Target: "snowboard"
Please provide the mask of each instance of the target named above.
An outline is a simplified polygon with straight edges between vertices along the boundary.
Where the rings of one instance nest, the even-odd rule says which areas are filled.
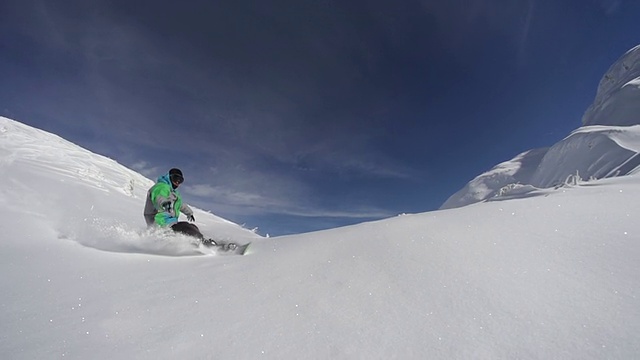
[[[217,253],[223,254],[244,255],[249,247],[251,242],[242,245],[234,243],[226,242],[220,240],[206,239],[201,241],[202,245],[213,250]]]

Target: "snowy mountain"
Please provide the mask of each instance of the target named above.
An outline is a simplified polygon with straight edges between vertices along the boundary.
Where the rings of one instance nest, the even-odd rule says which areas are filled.
[[[537,149],[520,154],[511,160],[500,164],[470,181],[464,188],[454,194],[442,205],[441,209],[454,208],[490,199],[510,191],[515,188],[520,189],[548,188],[558,186],[575,178],[586,179],[597,179],[627,175],[634,172],[640,164],[638,153],[640,145],[640,60],[640,45],[630,50],[611,66],[600,82],[594,102],[583,115],[583,127],[574,131],[567,137],[549,148]]]
[[[465,207],[411,215],[307,234],[265,238],[203,210],[194,209],[198,225],[207,236],[254,244],[247,256],[224,256],[200,251],[186,237],[146,229],[142,216],[145,193],[154,182],[114,161],[81,148],[58,136],[0,117],[0,174],[4,174],[0,194],[0,357],[4,359],[510,359],[632,359],[640,355],[640,223],[636,220],[640,193],[637,153],[640,149],[640,122],[635,114],[640,50],[636,47],[610,68],[584,118],[584,125],[552,147],[525,152],[473,180],[447,202],[452,208],[491,199]]]
[[[640,45],[630,50],[611,66],[600,81],[594,102],[587,110],[584,115],[582,121],[584,126],[597,125],[630,126],[629,125],[638,125],[640,114]]]
[[[78,147],[58,137],[0,117],[0,170],[4,180],[0,193],[0,289],[0,357],[4,359],[510,359],[631,359],[640,354],[640,250],[637,205],[640,201],[640,176],[634,174],[553,189],[514,189],[497,200],[456,209],[412,215],[319,232],[266,239],[211,214],[196,209],[196,220],[205,233],[241,242],[254,241],[248,256],[225,256],[196,252],[188,238],[147,231],[141,216],[145,191],[152,181],[110,160]],[[605,131],[601,134],[631,149],[636,142],[630,131]],[[515,179],[526,175],[515,162],[501,167]],[[535,152],[520,156],[518,163],[526,165]]]

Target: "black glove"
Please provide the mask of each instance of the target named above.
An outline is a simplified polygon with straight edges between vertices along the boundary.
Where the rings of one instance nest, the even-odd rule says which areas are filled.
[[[195,222],[195,217],[191,214],[192,215],[187,215],[187,220],[193,222]]]

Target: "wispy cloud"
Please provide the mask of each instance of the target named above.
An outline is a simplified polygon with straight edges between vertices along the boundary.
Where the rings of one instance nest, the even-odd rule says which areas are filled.
[[[324,218],[328,217],[337,218],[364,219],[376,219],[385,218],[398,215],[387,210],[373,207],[359,207],[352,209],[326,209],[304,208],[290,209],[279,213],[283,214],[304,217],[313,217]]]
[[[606,14],[610,16],[616,13],[620,10],[622,6],[623,0],[597,0],[600,6]]]
[[[357,30],[342,37],[321,38],[316,42],[293,36],[305,49],[288,50],[291,54],[276,52],[266,54],[275,59],[244,59],[247,64],[188,42],[181,43],[155,32],[153,25],[141,26],[135,17],[122,16],[106,2],[79,6],[82,16],[66,11],[63,5],[42,0],[38,4],[38,19],[30,27],[34,39],[44,37],[46,43],[56,54],[73,54],[74,64],[70,75],[39,89],[38,98],[51,100],[43,108],[48,114],[75,114],[57,119],[87,137],[91,149],[116,158],[153,180],[172,166],[182,168],[187,180],[182,190],[208,206],[236,213],[272,213],[309,217],[377,218],[391,215],[387,211],[367,204],[375,203],[364,195],[352,201],[352,207],[343,207],[340,191],[318,190],[325,176],[338,184],[359,179],[406,180],[417,176],[413,171],[380,148],[380,140],[386,136],[384,125],[391,119],[375,119],[379,105],[364,98],[367,87],[355,82],[364,74],[356,73],[352,58],[360,55],[338,56],[352,48],[352,42],[333,47],[335,41],[360,41]],[[315,61],[318,53],[323,55],[323,62],[311,61],[295,63],[299,68],[288,68],[287,55],[306,56]],[[232,41],[225,50],[243,52]],[[341,23],[333,32],[341,34],[348,23]],[[245,44],[252,54],[258,44]],[[67,108],[63,111],[50,111],[55,106]],[[376,59],[375,53],[371,52],[372,64]],[[365,46],[362,53],[371,50]]]
[[[321,207],[309,202],[300,201],[295,196],[289,197],[272,197],[257,193],[241,192],[235,189],[222,186],[200,185],[186,186],[183,192],[189,195],[203,198],[199,201],[235,214],[248,215],[254,213],[263,214],[267,213],[303,217],[324,217],[363,219],[380,218],[389,217],[395,215],[387,210],[373,207],[359,206],[352,208],[343,208],[343,203],[334,208]]]
[[[216,202],[237,206],[254,206],[262,208],[274,207],[281,207],[289,205],[278,199],[268,198],[263,195],[255,193],[237,191],[236,189],[230,188],[226,188],[222,186],[214,186],[206,184],[200,184],[196,185],[185,187],[185,192],[195,196],[209,198]]]
[[[216,166],[246,164],[266,159],[296,168],[310,166],[316,170],[375,177],[406,178],[410,176],[402,166],[382,153],[374,154],[375,136],[370,136],[375,129],[358,118],[359,113],[350,118],[332,118],[332,114],[307,114],[308,108],[320,105],[320,95],[309,91],[315,87],[300,84],[310,80],[299,79],[299,83],[281,80],[275,85],[264,81],[261,74],[250,80],[239,78],[235,68],[225,65],[216,58],[201,63],[188,54],[178,54],[159,47],[157,36],[124,17],[119,17],[106,4],[96,5],[96,9],[85,10],[86,17],[77,20],[50,3],[41,0],[38,7],[41,18],[42,33],[50,34],[52,44],[63,52],[82,53],[81,80],[93,119],[74,119],[70,117],[62,120],[69,123],[82,121],[82,127],[88,127],[106,141],[116,137],[121,147],[130,142],[139,148],[147,147],[150,152],[165,151],[169,145],[174,154],[196,154],[209,166],[209,159],[227,157],[230,161],[216,162]],[[295,103],[292,98],[298,88],[309,93],[303,97],[312,103]],[[187,52],[196,50],[184,45]],[[352,127],[357,122],[363,123],[360,127]]]
[[[505,46],[510,46],[515,49],[514,53],[521,57],[526,45],[532,23],[535,5],[535,0],[520,1],[498,0],[452,0],[448,1],[428,0],[422,0],[423,10],[427,16],[433,19],[443,41],[442,45],[461,57],[466,56],[470,51],[474,51],[485,42],[504,42]]]
[[[158,176],[167,171],[166,169],[161,169],[157,166],[151,166],[151,164],[146,161],[141,161],[143,160],[131,164],[131,168],[134,170],[150,179],[155,180]]]
[[[526,55],[526,51],[527,43],[532,24],[534,14],[535,6],[535,0],[529,0],[528,3],[529,7],[526,13],[526,16],[523,24],[521,33],[522,35],[518,45],[519,45],[519,64],[524,64],[524,59]]]

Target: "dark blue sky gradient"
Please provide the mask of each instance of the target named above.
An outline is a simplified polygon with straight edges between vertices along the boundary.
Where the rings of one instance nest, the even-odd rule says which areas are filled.
[[[434,210],[473,177],[525,150],[552,145],[580,125],[581,117],[595,95],[598,82],[609,66],[623,53],[640,42],[636,19],[640,18],[640,2],[632,0],[503,0],[315,1],[293,0],[271,1],[63,1],[6,0],[0,6],[0,114],[55,133],[100,154],[106,155],[153,178],[173,166],[183,168],[186,178],[183,194],[189,203],[272,235],[315,230],[408,213]]]

